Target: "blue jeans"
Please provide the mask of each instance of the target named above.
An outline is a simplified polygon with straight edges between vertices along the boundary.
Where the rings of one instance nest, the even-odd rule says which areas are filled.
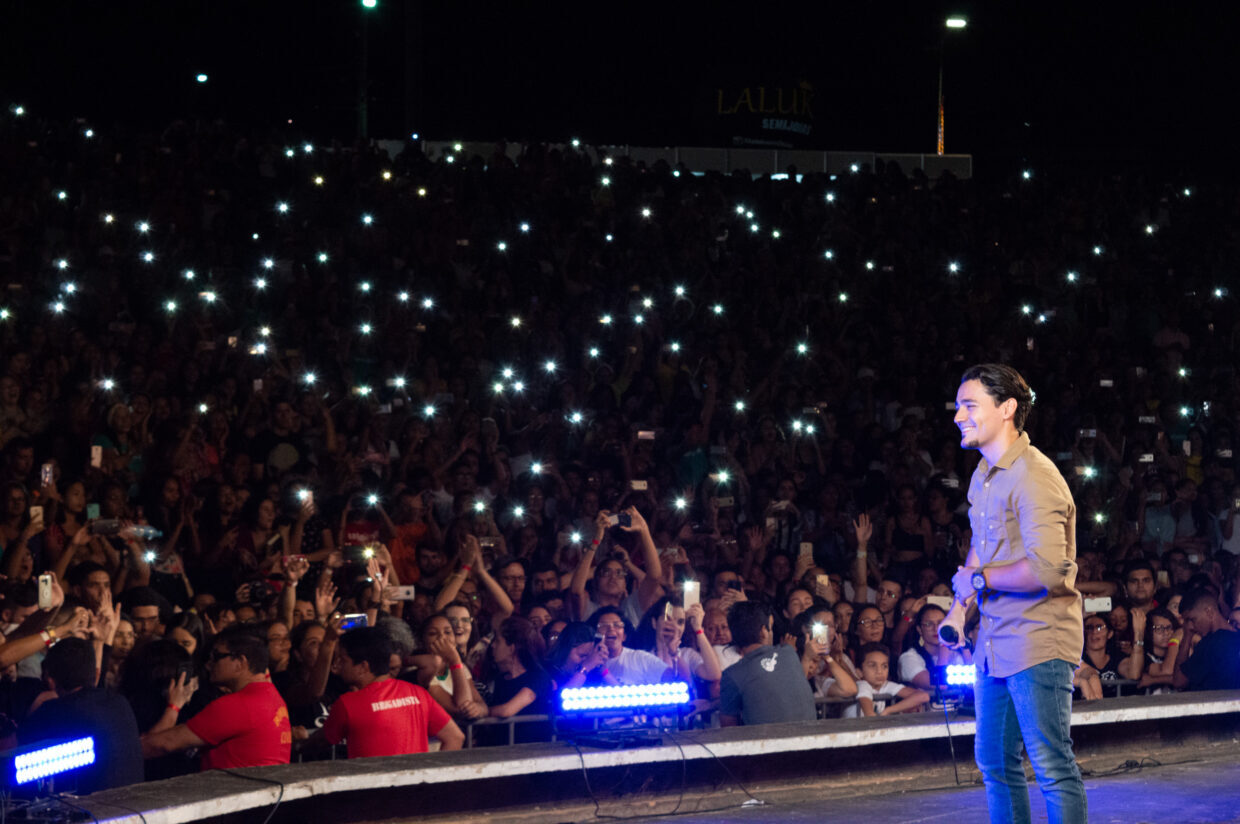
[[[975,685],[976,717],[975,758],[985,783],[990,821],[1023,824],[1031,821],[1029,794],[1021,758],[1022,741],[1046,802],[1050,824],[1083,824],[1087,819],[1086,794],[1072,748],[1070,726],[1073,667],[1063,659],[1042,662],[1005,679],[984,675],[979,665]]]

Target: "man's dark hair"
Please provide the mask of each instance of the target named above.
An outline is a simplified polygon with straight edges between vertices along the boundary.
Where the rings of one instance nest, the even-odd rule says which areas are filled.
[[[392,652],[396,652],[396,646],[387,633],[377,627],[361,627],[342,634],[339,644],[354,663],[367,663],[373,676],[378,677],[388,674]]]
[[[1212,606],[1217,612],[1218,608],[1218,600],[1216,594],[1207,589],[1198,587],[1188,590],[1182,597],[1179,607],[1180,613],[1182,615],[1205,604]]]
[[[624,613],[620,608],[613,606],[602,606],[597,609],[587,618],[587,622],[596,630],[603,617],[607,615],[614,615],[620,618],[624,625],[626,638],[631,638],[635,631],[628,621]]]
[[[116,599],[124,604],[124,608],[128,614],[132,614],[133,609],[137,607],[150,606],[158,606],[158,617],[161,624],[165,626],[171,621],[174,611],[170,602],[161,594],[149,586],[140,586],[127,589]]]
[[[101,571],[107,573],[107,568],[96,562],[88,560],[80,563],[73,567],[66,575],[66,583],[71,587],[76,587],[84,585],[91,574]]]
[[[234,656],[239,657],[244,656],[247,660],[250,673],[256,675],[267,671],[269,664],[269,652],[266,638],[259,636],[253,626],[238,625],[229,627],[219,633],[213,641],[213,646],[217,648],[223,646]]]
[[[61,694],[94,686],[96,682],[96,663],[93,645],[87,640],[75,637],[62,639],[49,649],[42,664],[43,674],[54,681],[57,692]]]
[[[1023,432],[1033,401],[1032,391],[1022,376],[1013,368],[1004,364],[984,363],[969,367],[961,377],[960,384],[976,379],[982,384],[988,394],[994,399],[996,406],[1011,398],[1017,400],[1017,408],[1013,418],[1014,426],[1018,432]]]
[[[769,604],[759,601],[743,601],[732,605],[727,617],[733,645],[738,649],[762,643],[762,630],[768,627],[772,612]]]
[[[859,664],[863,664],[867,656],[872,653],[880,653],[890,660],[892,658],[890,649],[885,645],[880,643],[870,643],[861,646],[857,652],[857,660]]]
[[[1152,577],[1156,577],[1155,571],[1151,563],[1143,559],[1134,559],[1125,565],[1123,577],[1126,583],[1128,579],[1134,572],[1141,570],[1149,571]]]

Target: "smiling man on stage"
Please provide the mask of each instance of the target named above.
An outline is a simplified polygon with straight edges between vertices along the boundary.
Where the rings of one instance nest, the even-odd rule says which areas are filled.
[[[1028,788],[1020,757],[1023,742],[1046,802],[1050,823],[1087,821],[1086,796],[1070,738],[1072,675],[1083,651],[1082,600],[1076,588],[1075,507],[1068,486],[1053,462],[1032,445],[1024,428],[1032,403],[1032,391],[1018,372],[1004,364],[980,364],[965,371],[957,393],[955,422],[961,430],[962,447],[980,450],[982,457],[968,488],[973,541],[965,564],[952,579],[959,601],[975,594],[981,615],[977,647],[975,757],[985,783],[991,822],[1030,822],[1031,815]]]

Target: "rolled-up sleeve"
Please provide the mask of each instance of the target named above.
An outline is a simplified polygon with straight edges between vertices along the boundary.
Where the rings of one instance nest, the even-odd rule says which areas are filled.
[[[1016,486],[1016,511],[1014,515],[1025,555],[1038,579],[1052,595],[1066,594],[1074,585],[1076,572],[1075,553],[1075,507],[1069,490],[1058,472],[1050,473],[1034,468],[1028,481]]]

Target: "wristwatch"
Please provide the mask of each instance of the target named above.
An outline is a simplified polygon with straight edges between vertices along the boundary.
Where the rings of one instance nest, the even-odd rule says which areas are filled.
[[[980,593],[988,588],[988,586],[985,575],[983,570],[979,569],[972,574],[971,579],[971,583],[974,589],[978,593]]]

